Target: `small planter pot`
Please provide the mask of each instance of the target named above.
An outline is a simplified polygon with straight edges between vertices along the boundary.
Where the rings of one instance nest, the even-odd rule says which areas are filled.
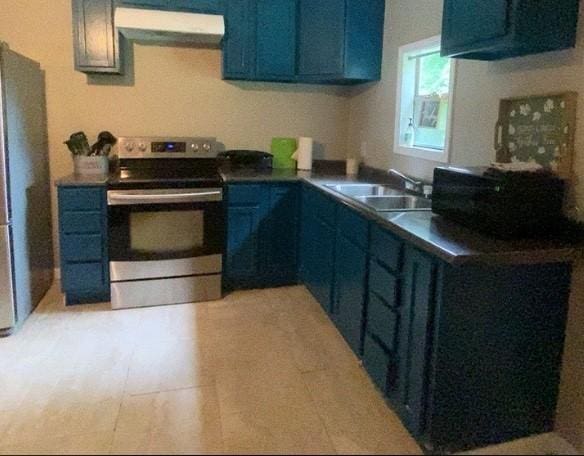
[[[74,164],[75,174],[80,175],[90,176],[101,175],[107,175],[109,171],[109,161],[107,156],[92,156],[88,157],[84,156],[73,156]]]

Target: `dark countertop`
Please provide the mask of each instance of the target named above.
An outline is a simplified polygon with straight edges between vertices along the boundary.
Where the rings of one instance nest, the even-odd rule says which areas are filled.
[[[92,186],[107,185],[110,176],[105,176],[101,175],[97,176],[80,176],[75,174],[71,174],[55,181],[55,185],[59,187],[64,186],[72,186],[76,187],[83,186]]]
[[[570,262],[584,257],[584,246],[555,240],[526,240],[508,241],[493,239],[445,219],[429,211],[391,212],[379,213],[327,187],[329,185],[351,182],[371,182],[371,180],[352,176],[285,170],[275,170],[266,172],[241,171],[223,172],[222,177],[226,183],[303,181],[311,184],[338,200],[358,211],[364,216],[388,229],[399,237],[413,244],[419,248],[453,265],[472,264],[532,264],[558,262]]]
[[[306,182],[356,210],[369,219],[381,225],[401,238],[413,244],[419,248],[453,265],[474,263],[487,264],[531,264],[555,262],[568,262],[584,258],[584,245],[551,240],[532,240],[506,241],[493,239],[449,221],[429,211],[397,212],[379,213],[327,187],[341,183],[376,182],[370,176],[364,177],[340,175],[335,173],[282,170],[256,171],[222,171],[221,175],[225,183],[282,182]],[[55,181],[56,186],[86,186],[107,185],[108,178],[101,176],[90,177],[70,175]]]

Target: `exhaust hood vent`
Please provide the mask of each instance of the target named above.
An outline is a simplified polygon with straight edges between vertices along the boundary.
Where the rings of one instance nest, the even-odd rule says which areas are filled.
[[[132,8],[116,8],[115,17],[115,23],[117,28],[126,38],[134,40],[181,44],[189,44],[194,46],[219,47],[225,32],[224,16],[214,15],[163,11]]]

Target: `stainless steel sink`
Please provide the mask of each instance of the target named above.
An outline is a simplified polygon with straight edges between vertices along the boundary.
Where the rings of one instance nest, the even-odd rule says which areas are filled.
[[[339,185],[328,185],[328,187],[346,196],[354,198],[356,197],[379,196],[404,196],[403,192],[384,185],[370,184],[341,184]]]
[[[408,211],[431,210],[431,201],[426,198],[408,195],[404,196],[370,196],[356,197],[355,200],[359,201],[379,212],[404,211]]]
[[[431,201],[425,198],[407,194],[402,191],[394,189],[388,186],[373,184],[341,184],[337,185],[328,185],[329,188],[369,207],[374,210],[380,212],[391,212],[431,210]]]

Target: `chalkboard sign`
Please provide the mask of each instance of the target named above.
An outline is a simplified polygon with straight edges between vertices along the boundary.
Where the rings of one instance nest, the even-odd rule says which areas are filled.
[[[570,178],[572,174],[577,95],[575,92],[528,97],[505,99],[501,100],[499,119],[496,130],[495,146],[497,151],[497,161],[504,163],[519,162],[535,162],[565,178]]]

